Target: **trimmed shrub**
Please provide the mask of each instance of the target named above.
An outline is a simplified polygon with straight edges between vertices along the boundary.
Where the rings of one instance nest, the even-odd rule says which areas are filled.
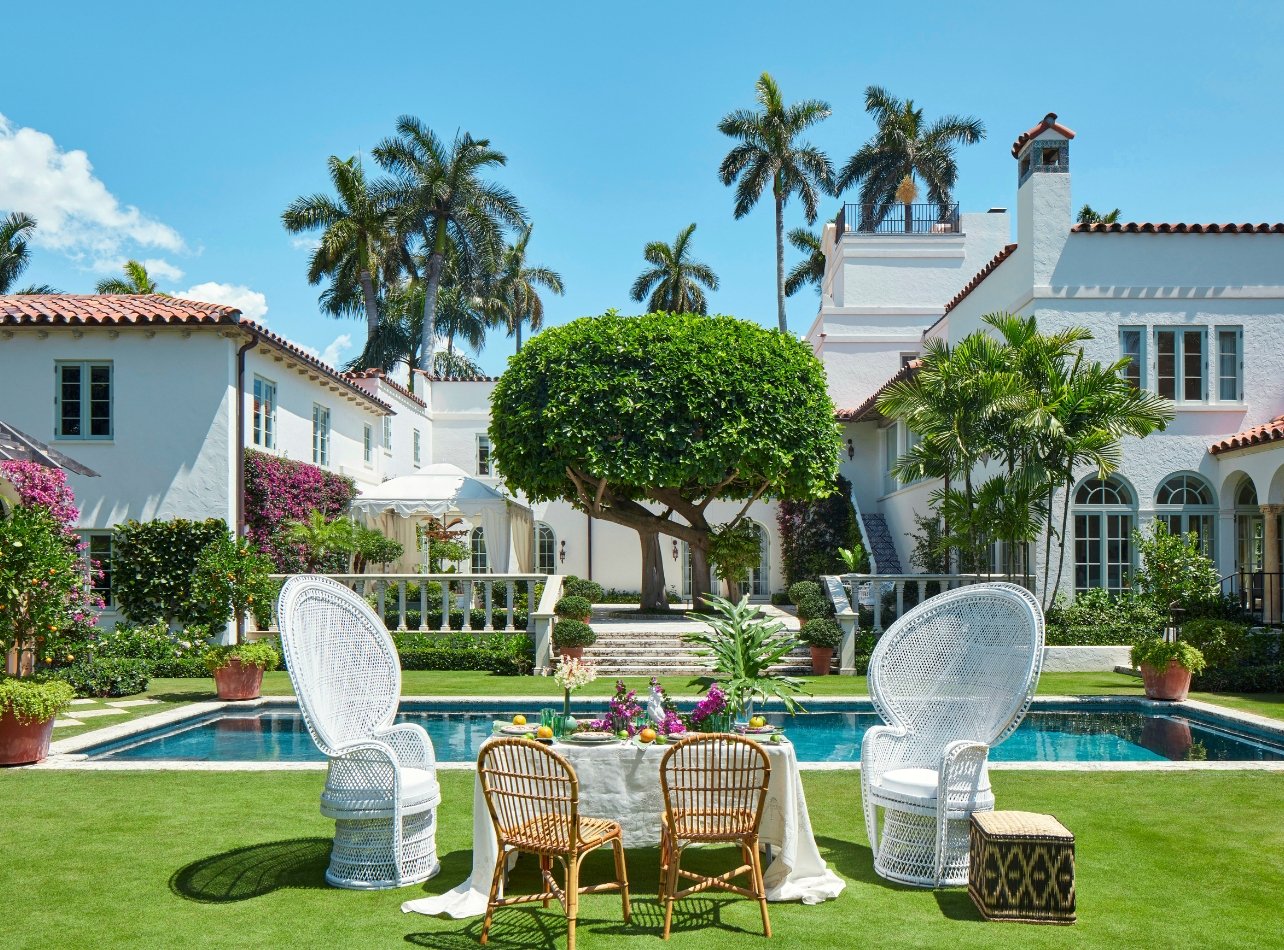
[[[144,625],[159,621],[184,625],[198,624],[221,628],[227,618],[221,608],[195,596],[193,576],[201,552],[208,546],[229,536],[228,527],[220,518],[197,521],[176,519],[145,522],[129,521],[117,526],[113,533],[112,585],[117,607],[130,620]]]
[[[835,649],[841,645],[842,639],[842,629],[836,620],[828,617],[813,619],[802,625],[799,637],[801,641],[811,646]]]
[[[573,575],[567,575],[563,584],[563,596],[573,596],[582,597],[593,603],[600,603],[605,595],[602,585],[590,580],[583,579]]]
[[[530,672],[533,667],[534,644],[528,636],[485,634],[478,638],[470,634],[450,635],[437,635],[417,633],[398,633],[393,635],[403,670],[465,670],[488,671],[503,675],[522,675]]]
[[[1284,663],[1278,663],[1263,665],[1239,666],[1219,669],[1208,669],[1192,678],[1192,688],[1202,691],[1255,693],[1260,692],[1284,692]]]
[[[817,592],[804,595],[797,604],[797,612],[799,617],[804,623],[834,615],[833,606],[829,598],[823,594]]]
[[[1104,590],[1094,589],[1078,594],[1073,602],[1068,603],[1060,596],[1046,614],[1046,643],[1051,646],[1074,645],[1130,645],[1160,634],[1166,622],[1166,614],[1161,612],[1149,598],[1127,593],[1115,596]]]
[[[155,678],[206,678],[211,675],[202,657],[194,656],[173,659],[154,661],[150,663],[150,677]]]
[[[150,624],[140,624],[118,623],[113,631],[101,634],[92,648],[93,655],[100,658],[142,659],[152,664],[187,658],[198,659],[206,648],[204,631],[198,628],[196,632],[173,634],[163,621]]]
[[[591,613],[592,605],[590,601],[584,597],[573,595],[563,596],[556,604],[553,610],[558,617],[579,620],[587,620]]]
[[[69,684],[79,697],[117,697],[137,694],[146,690],[149,680],[149,667],[146,661],[139,659],[109,658],[84,658],[63,669],[55,671],[53,675]]]
[[[799,604],[802,599],[810,595],[823,595],[823,591],[819,583],[815,581],[808,580],[795,582],[788,587],[787,594],[790,602],[795,606]]]
[[[578,620],[570,619],[559,619],[554,626],[552,637],[554,645],[559,648],[566,647],[586,647],[592,645],[596,640],[596,635],[588,624]]]

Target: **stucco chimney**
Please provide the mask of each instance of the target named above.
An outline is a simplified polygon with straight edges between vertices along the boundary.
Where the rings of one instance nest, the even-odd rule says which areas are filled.
[[[1056,113],[1048,113],[1042,121],[1017,138],[1011,150],[1018,167],[1018,245],[1025,249],[1032,266],[1032,285],[1037,288],[1049,286],[1071,227],[1070,142],[1076,133],[1058,122]]]

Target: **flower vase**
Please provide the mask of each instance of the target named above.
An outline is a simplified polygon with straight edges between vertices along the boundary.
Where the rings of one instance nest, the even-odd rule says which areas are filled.
[[[562,715],[560,722],[561,728],[557,734],[559,738],[563,736],[574,732],[578,727],[578,723],[571,715],[570,708],[571,690],[564,690],[564,699]]]

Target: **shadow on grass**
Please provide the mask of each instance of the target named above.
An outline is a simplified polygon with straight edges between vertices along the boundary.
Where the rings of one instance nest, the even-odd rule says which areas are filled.
[[[195,861],[176,871],[168,881],[171,891],[182,898],[201,903],[234,903],[259,897],[282,889],[299,888],[328,888],[324,875],[329,862],[331,843],[330,838],[301,838],[258,844],[236,849]]]
[[[823,856],[840,875],[851,880],[876,885],[887,890],[905,892],[920,892],[926,889],[887,880],[877,875],[873,867],[873,857],[871,849],[867,845],[826,837],[816,837]],[[962,921],[984,921],[968,896],[966,888],[945,888],[933,890],[933,896],[942,914],[948,919]]]
[[[205,690],[195,689],[190,691],[158,693],[146,694],[146,698],[166,703],[181,703],[213,701],[217,699],[217,693],[214,689]]]

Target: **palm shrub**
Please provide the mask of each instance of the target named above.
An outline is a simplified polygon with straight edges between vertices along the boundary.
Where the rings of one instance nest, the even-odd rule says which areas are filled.
[[[305,519],[284,523],[284,537],[286,541],[301,548],[304,552],[306,570],[311,573],[319,572],[339,559],[344,559],[356,550],[355,527],[351,521],[343,517],[329,518],[320,510],[311,510]]]
[[[687,616],[706,625],[709,629],[685,635],[684,640],[700,649],[701,655],[712,661],[714,674],[697,678],[697,682],[705,692],[716,683],[727,693],[734,713],[751,711],[755,700],[779,699],[791,714],[803,710],[795,696],[808,695],[801,680],[771,670],[797,646],[797,641],[781,622],[759,617],[757,606],[750,606],[748,594],[735,603],[711,594],[705,598],[712,612],[706,614],[691,613]]]

